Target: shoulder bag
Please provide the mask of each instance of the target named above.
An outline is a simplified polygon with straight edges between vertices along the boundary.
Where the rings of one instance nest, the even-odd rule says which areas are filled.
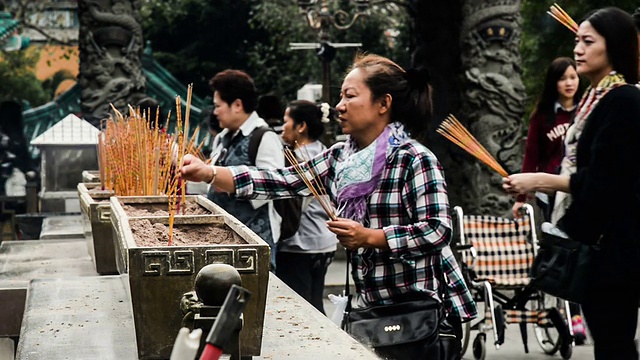
[[[581,304],[585,298],[586,288],[588,284],[592,257],[599,248],[570,239],[568,235],[550,223],[542,223],[542,236],[539,242],[539,248],[530,272],[531,279],[530,284],[535,288],[550,295]]]
[[[455,334],[453,327],[446,322],[442,304],[425,295],[412,296],[394,304],[351,309],[351,295],[349,295],[349,272],[350,252],[347,250],[347,275],[345,292],[349,298],[342,325],[343,329],[358,341],[373,348],[378,355],[386,359],[426,359],[449,360],[459,359],[461,343]]]

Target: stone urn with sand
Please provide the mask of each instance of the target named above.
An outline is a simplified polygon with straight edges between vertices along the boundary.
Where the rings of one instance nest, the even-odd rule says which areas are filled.
[[[168,206],[168,197],[111,197],[111,219],[114,244],[116,248],[118,271],[128,279],[136,332],[136,337],[140,359],[169,358],[175,337],[182,324],[182,315],[179,302],[183,294],[191,291],[198,271],[208,264],[227,264],[232,266],[240,273],[243,287],[249,290],[253,295],[245,311],[245,324],[240,336],[242,354],[246,356],[256,356],[260,355],[269,272],[270,248],[263,240],[236,219],[203,196],[186,196],[186,210],[184,216],[177,212],[173,219],[172,240],[169,245],[169,227],[170,217],[166,210]]]

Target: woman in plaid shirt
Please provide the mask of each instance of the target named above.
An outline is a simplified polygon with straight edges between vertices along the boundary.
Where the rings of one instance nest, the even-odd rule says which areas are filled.
[[[352,273],[358,294],[358,304],[363,306],[387,304],[428,296],[445,303],[448,314],[464,322],[476,317],[476,308],[449,245],[452,237],[451,223],[444,173],[435,155],[417,140],[426,135],[426,128],[431,116],[430,88],[426,71],[412,69],[406,71],[390,60],[376,55],[358,57],[342,83],[341,100],[336,107],[343,133],[350,135],[346,142],[337,144],[301,165],[305,172],[318,174],[333,203],[337,205],[339,219],[327,222],[329,229],[336,234],[342,245],[351,250]],[[188,154],[184,160],[183,175],[186,179],[210,182],[220,191],[235,192],[236,196],[267,199],[291,196],[311,196],[310,192],[293,168],[267,170],[244,166],[221,168],[206,165]],[[446,300],[441,297],[442,287],[446,287]],[[442,285],[438,279],[446,279],[447,284]]]

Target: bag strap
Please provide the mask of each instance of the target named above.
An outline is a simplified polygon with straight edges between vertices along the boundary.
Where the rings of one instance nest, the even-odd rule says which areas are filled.
[[[346,252],[347,261],[346,266],[346,274],[344,294],[347,298],[347,303],[343,313],[343,317],[341,323],[341,329],[346,330],[347,320],[348,320],[348,316],[352,309],[352,295],[350,294],[349,279],[350,276],[349,271],[349,267],[351,260],[351,250],[345,248]]]
[[[269,131],[273,131],[269,127],[265,126],[261,126],[254,129],[250,135],[248,151],[249,158],[251,162],[251,165],[255,166],[258,149],[264,134]]]

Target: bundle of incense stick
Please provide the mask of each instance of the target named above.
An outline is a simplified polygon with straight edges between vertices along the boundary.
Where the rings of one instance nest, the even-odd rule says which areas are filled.
[[[492,156],[458,120],[451,113],[441,124],[437,130],[438,134],[439,133],[452,142],[490,167],[504,177],[508,177],[508,173],[503,168]]]
[[[169,208],[170,216],[169,237],[171,243],[173,231],[173,222],[176,210],[184,210],[186,189],[178,170],[182,165],[182,160],[185,154],[190,153],[204,160],[201,150],[205,142],[196,143],[199,127],[189,138],[189,122],[192,93],[192,85],[188,89],[184,127],[182,121],[182,111],[180,97],[176,98],[177,117],[176,134],[170,135],[158,127],[159,121],[157,110],[155,119],[150,119],[148,109],[134,109],[129,106],[129,114],[124,116],[112,106],[115,115],[103,122],[98,144],[99,166],[104,190],[113,190],[116,196],[134,196],[165,195],[169,197]],[[168,130],[171,113],[169,112],[164,128]],[[181,195],[180,204],[176,201],[179,190]]]
[[[574,33],[577,33],[578,29],[578,24],[561,8],[558,4],[554,3],[547,12],[549,15],[566,27]]]
[[[337,219],[334,209],[330,202],[328,195],[324,186],[312,167],[309,167],[310,175],[310,179],[303,168],[299,163],[294,153],[289,148],[285,148],[284,153],[287,160],[291,163],[299,177],[303,181],[314,197],[318,201],[329,218],[334,221]]]
[[[129,115],[125,117],[121,113],[114,109],[115,116],[103,123],[103,129],[100,136],[99,150],[101,154],[100,170],[104,177],[104,185],[106,189],[113,190],[117,196],[136,196],[165,194],[172,175],[169,171],[170,167],[172,139],[160,131],[157,126],[152,129],[151,122],[141,116],[139,111],[129,108]]]
[[[103,185],[106,190],[112,190],[118,196],[168,195],[173,186],[178,183],[175,170],[178,165],[177,161],[180,154],[192,153],[203,159],[201,151],[204,141],[196,145],[196,140],[199,130],[194,131],[193,137],[189,138],[183,134],[184,142],[182,147],[178,147],[177,136],[172,136],[152,125],[153,121],[142,116],[139,110],[129,108],[129,114],[125,117],[115,109],[115,116],[103,122],[98,144],[99,166]],[[183,151],[177,150],[184,147]],[[157,117],[155,123],[158,123]]]

